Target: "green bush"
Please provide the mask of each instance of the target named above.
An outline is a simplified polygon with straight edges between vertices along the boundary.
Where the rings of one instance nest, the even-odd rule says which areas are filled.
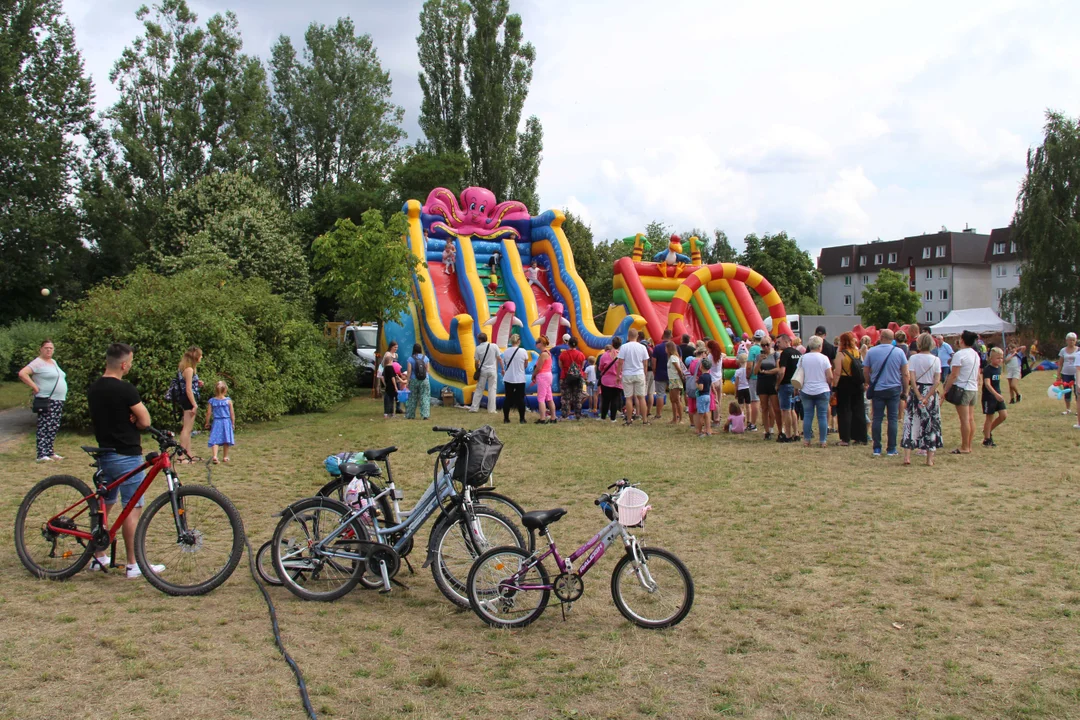
[[[28,320],[18,320],[6,328],[0,329],[0,377],[7,379],[15,379],[19,371],[38,355],[42,341],[47,338],[52,339],[56,347],[55,359],[63,368],[62,346],[63,328],[60,323]]]
[[[141,268],[125,279],[93,289],[83,301],[65,306],[59,314],[70,340],[64,349],[70,389],[64,417],[81,426],[89,425],[85,390],[104,368],[104,351],[111,342],[126,342],[135,348],[133,367],[127,378],[138,388],[156,426],[175,424],[176,411],[164,397],[184,350],[193,345],[203,348],[204,358],[197,371],[205,384],[200,398],[203,408],[217,379],[228,382],[238,423],[271,419],[284,413],[326,410],[343,396],[345,379],[350,368],[342,363],[340,354],[328,345],[300,306],[272,293],[266,280],[240,279],[195,269],[165,277]]]

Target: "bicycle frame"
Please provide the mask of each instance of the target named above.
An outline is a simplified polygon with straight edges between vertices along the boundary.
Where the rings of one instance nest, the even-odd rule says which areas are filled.
[[[636,539],[617,520],[613,520],[589,540],[564,559],[559,553],[550,533],[546,534],[549,545],[548,549],[538,557],[534,554],[517,573],[499,584],[508,585],[516,590],[554,590],[554,584],[540,585],[518,585],[517,580],[526,574],[528,570],[541,562],[549,556],[553,557],[561,573],[573,572],[573,562],[588,553],[578,572],[578,577],[584,577],[603,555],[616,538],[620,538],[625,546],[629,549],[636,546]]]
[[[54,522],[81,504],[87,506],[69,519],[75,519],[88,510],[92,516],[100,515],[100,528],[108,525],[107,510],[104,499],[107,494],[138,473],[150,469],[147,474],[112,526],[107,529],[109,542],[113,541],[127,518],[160,472],[164,471],[171,495],[179,483],[172,470],[172,465],[168,452],[161,452],[152,460],[143,462],[140,466],[108,484],[102,485],[97,482],[101,469],[95,473],[96,492],[85,497],[52,517],[46,524],[49,531],[59,534],[72,536],[83,540],[94,541],[94,533],[54,526]],[[178,522],[183,522],[184,518],[179,509],[174,495],[172,499],[174,515]],[[92,521],[91,528],[96,529]],[[178,531],[182,532],[182,528],[178,527]],[[98,500],[95,506],[94,499]]]

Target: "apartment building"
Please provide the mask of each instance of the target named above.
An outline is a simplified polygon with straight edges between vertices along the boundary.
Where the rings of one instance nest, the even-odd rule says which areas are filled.
[[[967,229],[961,232],[944,231],[895,240],[838,246],[823,249],[818,259],[818,268],[824,277],[819,289],[819,301],[827,315],[855,315],[865,287],[876,281],[879,270],[886,268],[907,275],[911,289],[919,293],[923,301],[917,320],[922,323],[935,323],[945,318],[952,309],[990,306],[991,285],[988,257],[991,236]]]
[[[1012,238],[1012,226],[992,230],[986,251],[984,263],[989,267],[991,295],[988,304],[1000,315],[1000,302],[1004,292],[1016,287],[1019,283],[1022,263],[1016,242]]]

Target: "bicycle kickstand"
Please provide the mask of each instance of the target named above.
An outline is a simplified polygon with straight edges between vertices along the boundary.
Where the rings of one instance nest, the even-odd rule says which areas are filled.
[[[117,566],[115,561],[116,559],[116,553],[117,541],[113,540],[111,544],[110,562],[109,567],[112,568],[116,568]]]

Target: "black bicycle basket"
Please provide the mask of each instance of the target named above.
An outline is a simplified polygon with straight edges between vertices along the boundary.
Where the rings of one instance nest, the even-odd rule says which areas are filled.
[[[453,470],[453,480],[475,487],[482,485],[487,482],[497,462],[504,444],[498,439],[493,428],[486,425],[470,433],[469,439],[465,441],[457,456]]]

